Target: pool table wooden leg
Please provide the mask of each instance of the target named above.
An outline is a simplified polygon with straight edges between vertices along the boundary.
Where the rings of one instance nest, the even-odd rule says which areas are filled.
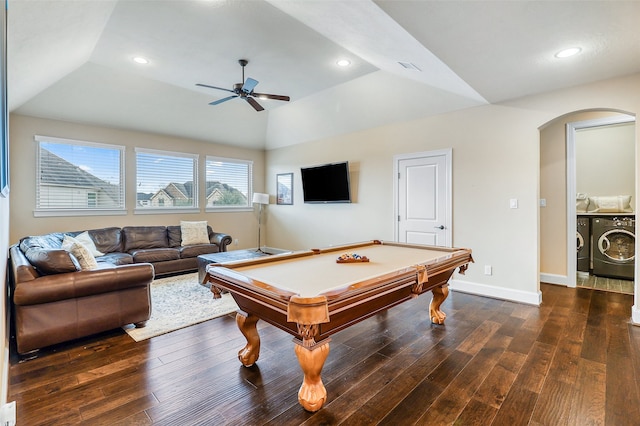
[[[447,297],[449,292],[448,285],[445,285],[438,287],[433,288],[432,291],[433,297],[430,303],[430,314],[431,322],[435,324],[444,324],[446,316],[444,312],[439,309],[441,305]]]
[[[327,393],[321,378],[321,372],[325,361],[329,353],[329,345],[327,338],[327,341],[308,348],[297,342],[295,345],[295,353],[297,357],[304,374],[303,382],[299,390],[298,397],[299,402],[305,410],[312,412],[318,411],[325,404],[327,397]]]
[[[222,296],[222,290],[218,287],[214,286],[216,285],[211,284],[210,291],[212,292],[214,300],[215,299],[220,299]]]
[[[236,315],[236,322],[240,330],[247,340],[246,346],[238,352],[238,357],[241,363],[246,367],[250,367],[258,360],[260,349],[260,338],[256,328],[256,324],[259,319],[257,316],[238,311]]]

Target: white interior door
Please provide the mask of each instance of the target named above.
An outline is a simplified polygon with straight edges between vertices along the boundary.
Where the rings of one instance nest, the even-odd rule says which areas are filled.
[[[411,243],[450,247],[452,243],[451,222],[451,149],[447,150],[404,155],[394,157],[395,173],[397,180],[395,185],[396,211],[397,223],[395,227],[396,241]]]

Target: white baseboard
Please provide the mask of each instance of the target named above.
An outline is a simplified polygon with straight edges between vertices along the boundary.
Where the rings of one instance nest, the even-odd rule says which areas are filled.
[[[566,275],[562,275],[543,273],[541,271],[540,276],[540,281],[546,283],[559,285],[568,286],[568,278]]]
[[[531,292],[487,285],[470,282],[457,279],[453,279],[449,281],[451,290],[499,299],[512,301],[532,305],[539,306],[542,302],[542,295],[540,291],[535,292]]]
[[[632,308],[632,316],[631,318],[633,325],[640,326],[640,307],[637,305],[633,305]]]

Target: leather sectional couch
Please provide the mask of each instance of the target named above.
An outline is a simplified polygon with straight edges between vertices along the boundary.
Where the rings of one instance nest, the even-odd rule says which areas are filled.
[[[210,226],[205,226],[209,241],[183,245],[181,226],[128,226],[123,228],[113,227],[84,231],[25,237],[10,248],[10,267],[9,274],[17,351],[22,354],[51,345],[120,327],[132,323],[139,327],[144,326],[151,314],[150,285],[155,276],[197,271],[197,255],[225,251],[232,238],[226,234],[213,232]],[[91,251],[98,253],[98,257],[92,257],[91,267],[87,267],[82,258],[76,251],[62,248],[68,241],[79,241],[81,234],[90,235]]]

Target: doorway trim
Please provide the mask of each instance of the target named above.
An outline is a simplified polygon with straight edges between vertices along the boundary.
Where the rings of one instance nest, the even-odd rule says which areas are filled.
[[[577,222],[576,199],[577,192],[576,189],[576,131],[587,128],[600,127],[610,125],[627,123],[636,121],[635,117],[628,114],[620,113],[613,116],[575,122],[566,123],[566,129],[567,187],[566,191],[567,199],[567,286],[575,288],[577,285],[576,274],[577,276],[577,267],[576,236]]]
[[[447,211],[445,215],[446,225],[445,223],[446,238],[451,248],[453,246],[452,221],[452,148],[404,154],[394,155],[393,160],[393,196],[394,206],[393,223],[394,241],[399,242],[398,228],[399,206],[398,182],[399,178],[399,167],[400,161],[428,157],[433,157],[444,156],[447,169],[446,174],[445,194]]]

